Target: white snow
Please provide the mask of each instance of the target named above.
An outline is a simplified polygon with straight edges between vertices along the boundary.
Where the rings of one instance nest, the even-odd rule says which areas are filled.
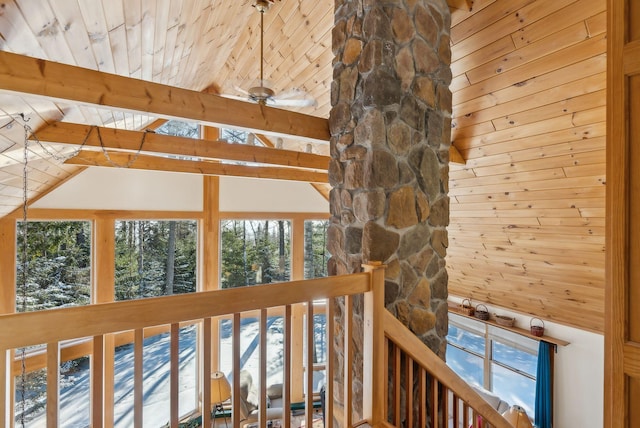
[[[169,381],[170,335],[166,333],[145,339],[143,355],[143,419],[145,427],[162,427],[169,421],[169,395],[170,385]],[[60,406],[60,426],[67,428],[81,428],[90,426],[90,404],[89,363],[85,364],[73,373],[61,377]],[[115,357],[114,396],[114,418],[116,427],[133,427],[133,391],[134,357],[132,344],[117,348]],[[182,328],[180,333],[179,410],[182,416],[197,408],[198,399],[196,389],[197,362],[196,353],[196,326]],[[267,384],[282,383],[283,351],[283,335],[282,318],[271,320],[267,336]],[[243,319],[241,326],[240,348],[242,357],[246,360],[242,368],[251,374],[256,388],[259,377],[259,347],[254,340],[259,331],[259,325],[256,319]],[[231,322],[222,320],[220,330],[220,369],[229,377],[231,370],[232,351]],[[45,427],[46,409],[42,411],[25,425],[29,427]],[[317,373],[314,377],[314,387],[317,391],[324,382],[324,373]]]

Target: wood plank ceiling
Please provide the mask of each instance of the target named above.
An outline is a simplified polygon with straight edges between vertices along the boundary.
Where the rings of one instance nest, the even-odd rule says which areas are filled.
[[[603,331],[604,269],[605,81],[605,0],[473,0],[470,12],[467,0],[448,0],[452,10],[453,142],[467,163],[450,167],[451,218],[448,261],[449,293],[510,308],[594,331]],[[246,88],[259,74],[259,17],[248,0],[230,2],[221,0],[10,0],[0,5],[0,50],[199,91],[232,91],[234,84]],[[277,93],[299,87],[317,99],[317,106],[299,110],[325,118],[329,115],[332,72],[331,30],[333,21],[333,1],[281,0],[265,16],[265,72]],[[24,114],[33,130],[58,121],[138,130],[157,118],[151,116],[48,100],[0,91],[0,217],[21,205],[23,129],[17,115]],[[29,197],[33,199],[68,177],[80,168],[58,161],[47,152],[64,148],[31,144],[29,156]],[[313,152],[327,154],[327,147],[320,145]]]

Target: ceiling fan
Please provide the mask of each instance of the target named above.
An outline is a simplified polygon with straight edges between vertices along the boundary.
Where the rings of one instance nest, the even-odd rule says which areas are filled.
[[[247,99],[262,105],[268,105],[278,107],[310,107],[316,105],[316,100],[308,93],[300,89],[294,89],[276,94],[273,89],[269,87],[269,82],[264,77],[264,13],[267,11],[274,0],[257,0],[253,6],[260,14],[260,76],[253,86],[246,90],[237,85],[232,86],[239,93],[243,94],[244,97],[224,94],[224,96],[231,98]]]

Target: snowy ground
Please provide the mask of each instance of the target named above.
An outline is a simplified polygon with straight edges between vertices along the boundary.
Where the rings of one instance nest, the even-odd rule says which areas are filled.
[[[143,418],[145,427],[161,427],[169,421],[169,353],[170,339],[169,334],[162,334],[146,339],[144,343],[143,360],[144,379],[143,384],[144,403]],[[61,377],[60,406],[60,426],[71,428],[82,428],[90,426],[90,402],[89,365],[87,360],[74,372]],[[133,427],[133,369],[134,357],[132,344],[117,348],[115,358],[115,407],[114,414],[116,427]],[[197,407],[196,385],[197,363],[195,350],[196,336],[196,328],[192,326],[181,329],[180,336],[180,355],[179,406],[180,414],[186,414]],[[282,382],[283,352],[282,318],[268,319],[267,366],[268,385]],[[241,368],[250,372],[255,383],[259,377],[257,335],[260,327],[255,319],[243,319],[241,327],[241,356],[244,363]],[[232,346],[231,323],[222,321],[220,330],[221,350],[221,368],[229,377],[231,370]],[[45,409],[24,425],[30,427],[45,427]],[[324,382],[322,373],[318,373],[314,380],[314,386],[317,391]],[[315,332],[321,331],[321,325]]]

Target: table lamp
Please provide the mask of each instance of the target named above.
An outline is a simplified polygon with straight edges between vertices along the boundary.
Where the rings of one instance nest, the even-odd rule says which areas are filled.
[[[507,421],[511,423],[514,428],[533,428],[530,420],[526,412],[522,407],[517,405],[513,405],[506,411],[502,415]]]
[[[221,371],[217,371],[211,374],[211,402],[214,407],[214,419],[218,413],[223,411],[222,403],[229,399],[231,396],[231,388],[229,383],[225,375]]]

